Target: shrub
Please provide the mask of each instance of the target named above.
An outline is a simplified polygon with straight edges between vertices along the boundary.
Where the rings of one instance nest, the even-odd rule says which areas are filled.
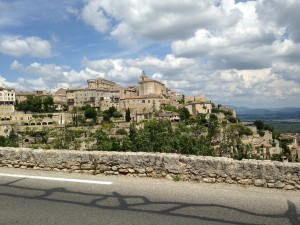
[[[126,130],[122,128],[123,129],[118,129],[116,132],[117,135],[127,135],[127,131]]]
[[[238,120],[234,117],[230,116],[228,120],[228,121],[232,123],[236,123],[237,121]]]

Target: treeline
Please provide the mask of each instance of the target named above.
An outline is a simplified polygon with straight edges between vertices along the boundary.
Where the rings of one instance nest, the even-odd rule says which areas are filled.
[[[189,120],[176,123],[172,123],[167,120],[159,120],[153,119],[140,124],[139,128],[131,124],[128,134],[124,129],[121,129],[116,132],[123,135],[109,135],[109,133],[101,128],[91,135],[96,140],[91,150],[118,151],[151,152],[177,153],[184,154],[202,155],[209,156],[229,156],[238,159],[254,157],[251,154],[252,147],[249,145],[244,145],[241,141],[241,135],[252,135],[252,131],[241,124],[233,124],[223,121],[221,123],[215,115],[211,115],[208,121],[198,116],[198,120],[192,122]]]
[[[56,106],[54,105],[54,101],[52,97],[50,96],[48,96],[44,98],[42,98],[38,96],[28,96],[26,100],[21,102],[17,102],[16,106],[16,110],[18,111],[22,111],[25,113],[29,112],[38,113],[42,113],[55,112],[56,110]]]

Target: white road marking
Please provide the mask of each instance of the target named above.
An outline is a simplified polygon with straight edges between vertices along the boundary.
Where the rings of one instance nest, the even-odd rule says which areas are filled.
[[[8,174],[0,173],[0,176],[12,177],[21,178],[35,179],[46,180],[57,181],[74,182],[80,183],[95,184],[109,185],[113,183],[114,182],[106,181],[89,180],[75,179],[60,178],[52,177],[36,176],[22,175],[12,174]]]

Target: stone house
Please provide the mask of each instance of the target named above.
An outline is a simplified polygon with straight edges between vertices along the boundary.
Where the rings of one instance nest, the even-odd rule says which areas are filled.
[[[0,87],[0,114],[9,114],[14,112],[15,111],[15,107],[16,95],[15,90],[10,88],[6,88]]]
[[[156,95],[167,95],[167,89],[164,84],[158,81],[154,80],[150,78],[143,72],[138,83],[138,94],[139,96]]]
[[[212,106],[211,102],[207,101],[203,102],[197,101],[192,101],[194,102],[189,102],[185,104],[185,109],[186,107],[189,111],[191,115],[196,115],[200,113],[203,114],[210,114],[212,111]]]

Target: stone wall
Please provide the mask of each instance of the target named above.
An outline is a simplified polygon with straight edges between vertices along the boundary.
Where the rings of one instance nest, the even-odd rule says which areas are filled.
[[[177,155],[175,154],[121,152],[106,152],[96,151],[92,152],[84,151],[52,150],[36,150],[24,148],[0,148],[0,167],[10,167],[28,169],[61,171],[90,173],[94,174],[103,173],[107,175],[127,175],[143,177],[166,178],[177,180],[182,180],[212,183],[223,183],[247,185],[252,185],[262,187],[287,189],[288,190],[300,190],[300,163],[286,163],[269,161],[247,160],[238,161],[229,158]]]

